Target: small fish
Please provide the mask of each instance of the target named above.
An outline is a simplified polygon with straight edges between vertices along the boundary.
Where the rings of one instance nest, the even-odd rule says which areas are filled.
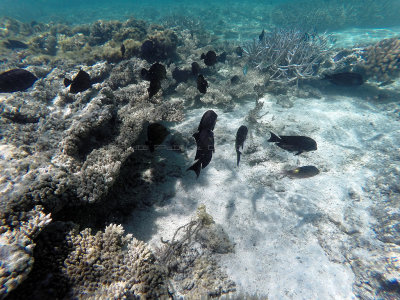
[[[299,167],[292,170],[288,170],[284,172],[285,174],[286,175],[292,178],[307,178],[312,177],[320,173],[320,171],[314,166],[301,166],[303,167]]]
[[[238,75],[234,75],[230,80],[231,84],[234,85],[238,84],[240,81],[240,77]]]
[[[349,86],[355,86],[362,85],[364,82],[362,75],[358,73],[350,72],[344,72],[342,73],[338,73],[329,75],[325,75],[325,79],[329,80],[331,82],[336,85]]]
[[[121,52],[121,56],[124,57],[126,50],[125,46],[123,45],[125,44],[121,44],[120,50]]]
[[[248,129],[246,126],[242,125],[243,126],[240,126],[236,134],[235,147],[237,155],[237,166],[239,166],[240,159],[240,155],[242,154],[239,150],[240,146],[241,147],[243,151],[243,148],[244,142],[246,139],[248,131]]]
[[[239,46],[235,49],[235,53],[236,53],[238,57],[242,57],[243,53],[243,49]]]
[[[215,52],[216,51],[209,50],[205,55],[204,52],[201,56],[201,59],[203,59],[205,64],[208,66],[213,66],[217,61],[217,56]]]
[[[176,81],[178,83],[182,82],[186,82],[192,75],[192,71],[188,70],[180,70],[177,68],[175,68],[172,72],[172,76]]]
[[[193,62],[191,65],[192,69],[192,73],[195,77],[196,76],[201,72],[201,68],[199,64],[197,62]]]
[[[217,57],[217,61],[223,63],[225,63],[227,57],[227,53],[225,51],[223,52],[219,55]]]
[[[304,152],[312,151],[317,150],[317,143],[312,138],[304,136],[278,136],[271,132],[271,136],[268,142],[273,142],[277,143],[277,146],[281,148],[290,152],[298,152],[294,155],[298,155]]]
[[[264,37],[265,39],[265,30],[263,29],[261,34],[259,36],[259,40],[260,42],[263,41]]]
[[[197,149],[195,158],[196,162],[190,167],[186,170],[192,170],[196,173],[197,177],[199,176],[201,169],[206,167],[210,162],[212,158],[212,152],[215,152],[214,145],[214,136],[213,132],[217,119],[218,115],[212,110],[207,110],[203,115],[198,127],[198,132],[192,135],[196,141]]]
[[[71,80],[67,78],[64,79],[64,83],[65,87],[66,87],[70,86],[69,90],[71,93],[75,93],[82,92],[90,88],[92,84],[91,81],[90,77],[88,73],[82,70],[80,70],[73,80]]]
[[[246,77],[248,69],[248,65],[245,65],[243,68],[243,73]]]
[[[28,45],[20,41],[16,40],[12,40],[8,39],[8,40],[4,42],[5,47],[8,49],[14,50],[15,49],[27,49],[28,47]]]
[[[26,70],[22,69],[14,69],[7,71],[0,74],[0,93],[10,93],[20,91],[24,91],[32,86],[38,78],[30,72]]]
[[[148,125],[147,130],[147,137],[148,139],[145,144],[149,146],[150,153],[155,151],[155,145],[160,145],[169,134],[169,132],[166,127],[161,124],[157,123],[153,123]]]
[[[206,93],[208,85],[208,83],[205,79],[203,75],[199,74],[201,75],[198,75],[197,80],[197,88],[199,91],[200,92],[204,94]]]

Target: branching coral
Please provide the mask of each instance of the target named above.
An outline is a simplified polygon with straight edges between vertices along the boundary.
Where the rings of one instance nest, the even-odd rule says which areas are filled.
[[[367,75],[375,78],[379,81],[388,81],[400,75],[400,38],[395,38],[385,39],[380,41],[374,45],[370,47],[366,48],[366,61],[364,65]]]
[[[323,59],[329,47],[330,36],[325,34],[308,33],[303,31],[279,29],[269,33],[265,34],[261,40],[254,40],[243,45],[244,55],[247,59],[248,65],[267,73],[271,80],[288,81],[292,81],[300,79],[309,78],[315,76],[319,64]]]

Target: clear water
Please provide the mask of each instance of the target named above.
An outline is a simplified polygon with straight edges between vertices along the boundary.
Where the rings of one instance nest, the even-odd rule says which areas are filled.
[[[400,49],[392,55],[396,69],[383,81],[371,73],[363,86],[347,87],[322,84],[320,78],[299,84],[300,93],[290,85],[283,87],[291,92],[270,92],[267,88],[257,97],[250,93],[232,101],[234,105],[224,107],[210,102],[198,106],[186,102],[184,121],[168,123],[169,130],[190,140],[204,112],[212,108],[219,116],[214,132],[216,149],[211,162],[197,180],[194,173],[185,171],[193,162],[196,150],[193,140],[181,156],[166,149],[157,151],[153,158],[142,157],[155,170],[163,166],[160,183],[155,183],[148,189],[128,185],[126,194],[118,195],[128,202],[135,198],[137,189],[146,205],[125,213],[129,216],[115,217],[113,223],[122,224],[126,232],[147,243],[154,249],[160,245],[160,238],[171,239],[176,229],[190,221],[199,205],[204,204],[216,223],[221,225],[235,246],[235,253],[217,254],[219,265],[236,284],[238,292],[270,299],[400,299],[400,109]],[[179,59],[167,62],[180,66],[189,64],[205,51],[218,48],[219,53],[230,45],[239,46],[258,37],[263,29],[270,31],[281,28],[331,34],[336,41],[331,47],[332,57],[344,49],[364,49],[381,40],[400,37],[400,1],[312,1],[122,1],[46,1],[0,0],[0,20],[15,19],[25,23],[65,24],[71,27],[81,24],[90,24],[99,20],[118,20],[123,22],[132,17],[173,28],[178,36],[188,28],[196,34],[210,34],[207,44],[185,42],[187,50],[181,50]],[[263,71],[253,68],[229,52],[232,57],[228,63],[216,65],[208,93],[218,98],[223,96],[220,87],[225,86],[233,75],[240,75],[248,88],[262,83]],[[270,130],[283,135],[310,135],[318,142],[318,150],[296,156],[268,142]],[[14,145],[0,141],[2,190],[4,195],[13,191],[7,183],[13,175],[12,153]],[[16,67],[29,68],[22,59],[18,61],[19,50],[6,51],[0,51],[1,71]],[[250,128],[239,167],[236,167],[235,136],[237,128],[244,123]],[[286,170],[305,165],[316,165],[321,172],[317,176],[299,179],[284,176]],[[58,66],[44,61],[42,67],[60,70],[59,78],[74,71],[61,57]],[[166,95],[164,101],[189,98],[190,92],[178,88]],[[249,122],[249,113],[255,106],[256,99],[264,104],[257,113],[257,123]],[[75,63],[82,68],[101,63],[114,67],[117,62],[104,62],[100,59],[91,63]],[[4,94],[0,94],[3,112],[12,101]],[[50,112],[56,110],[57,95],[46,104]],[[5,35],[6,28],[0,28],[1,39],[21,37]],[[66,104],[62,112],[67,120],[70,109]],[[27,101],[33,101],[29,90],[23,94]],[[88,94],[88,103],[96,96]],[[191,49],[188,45],[197,45],[199,49]],[[344,64],[340,70],[349,71]],[[8,121],[1,124],[4,130]]]

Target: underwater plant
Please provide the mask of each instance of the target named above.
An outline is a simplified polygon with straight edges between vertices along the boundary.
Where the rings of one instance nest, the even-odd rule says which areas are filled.
[[[255,39],[242,45],[244,56],[247,60],[247,65],[251,67],[255,68],[268,74],[271,80],[286,81],[290,82],[295,80],[313,77],[317,74],[318,66],[324,58],[332,43],[331,36],[326,34],[318,34],[314,32],[310,33],[295,29],[277,29],[271,32],[259,36],[259,40]]]

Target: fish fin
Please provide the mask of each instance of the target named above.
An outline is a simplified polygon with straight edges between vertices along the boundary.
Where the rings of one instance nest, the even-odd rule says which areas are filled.
[[[197,132],[192,135],[195,139],[197,143],[198,140],[200,135],[200,134],[201,133]]]
[[[67,87],[72,83],[72,80],[68,79],[69,78],[64,78],[64,86]]]
[[[238,150],[236,151],[237,153],[237,165],[239,168],[240,157],[242,153]]]
[[[270,131],[271,136],[269,140],[267,141],[270,142],[280,142],[281,140],[278,136],[271,132]]]
[[[304,152],[301,150],[300,150],[294,155],[299,155]]]
[[[192,166],[187,169],[187,171],[192,170],[196,173],[197,177],[198,178],[200,174],[201,168],[201,161],[199,160],[197,160]]]
[[[205,59],[206,57],[207,56],[203,53],[202,52],[200,59]]]

